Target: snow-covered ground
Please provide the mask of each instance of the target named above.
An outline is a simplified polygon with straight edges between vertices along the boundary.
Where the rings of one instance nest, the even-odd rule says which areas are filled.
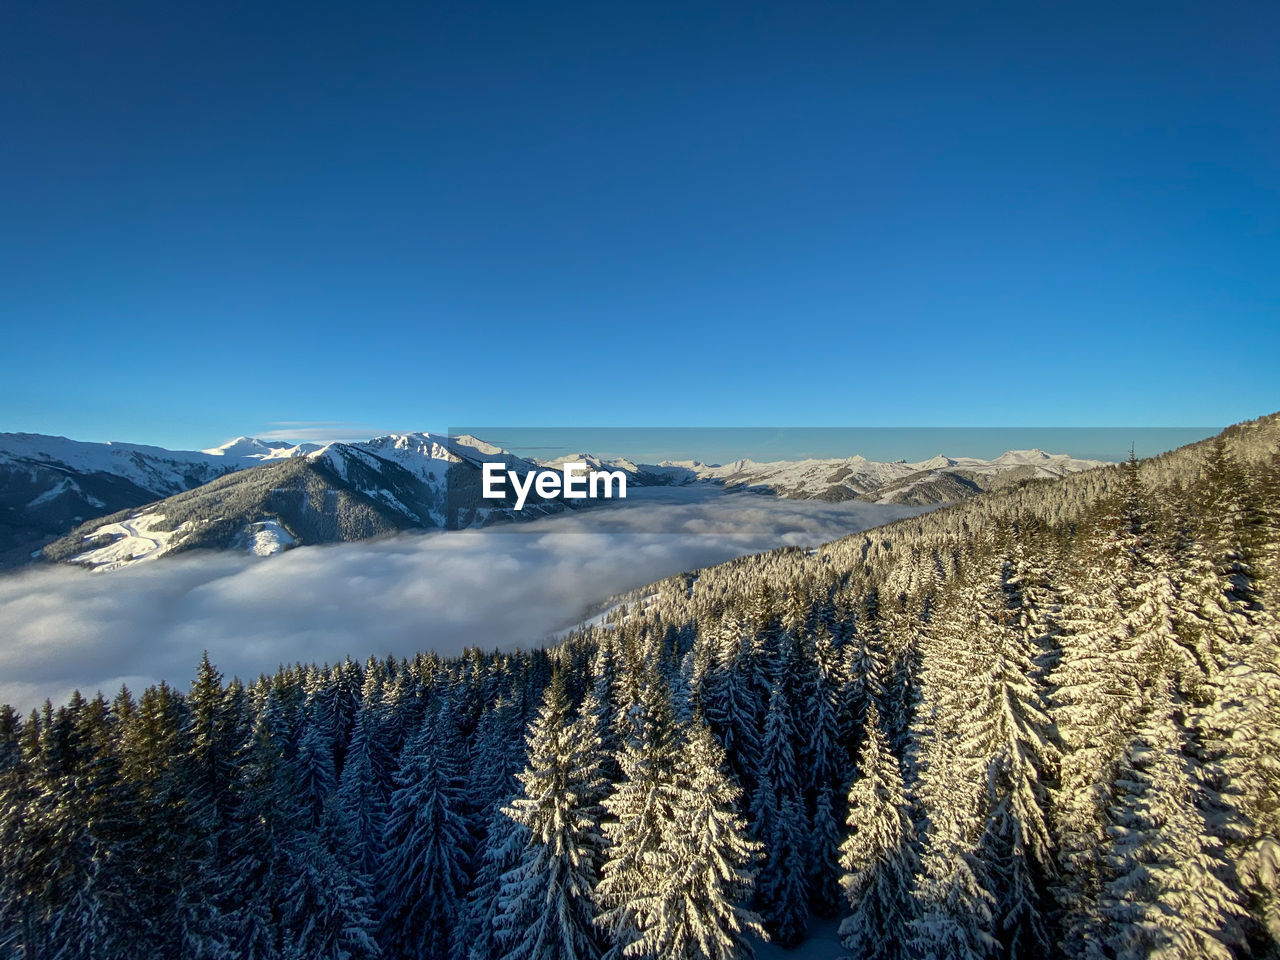
[[[105,535],[117,538],[107,545],[89,550],[72,558],[71,562],[90,566],[96,572],[115,570],[130,565],[157,559],[170,549],[173,538],[185,528],[186,523],[172,530],[156,529],[154,525],[164,521],[164,517],[158,514],[143,514],[119,522],[102,526],[95,531],[92,540]]]
[[[296,540],[275,518],[253,523],[246,532],[246,544],[248,552],[254,556],[269,556],[279,553],[296,545]]]
[[[582,619],[577,623],[551,634],[552,641],[562,640],[575,630],[584,629],[600,626],[613,614],[624,606],[646,606],[656,600],[657,594],[650,594],[631,601],[626,601],[613,604],[589,617]]]
[[[755,949],[756,960],[845,960],[849,954],[840,941],[838,930],[839,920],[831,921],[815,921],[811,923],[807,939],[795,949],[786,950],[774,944],[757,942]]]

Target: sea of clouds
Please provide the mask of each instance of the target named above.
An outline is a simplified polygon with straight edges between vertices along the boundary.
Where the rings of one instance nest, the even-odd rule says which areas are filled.
[[[60,704],[77,688],[89,697],[100,688],[109,698],[125,683],[135,692],[162,679],[185,690],[204,650],[227,677],[253,678],[294,662],[328,662],[431,650],[450,656],[471,645],[489,649],[535,645],[594,611],[604,599],[672,574],[783,545],[813,545],[922,511],[921,507],[786,500],[766,496],[654,489],[616,505],[483,530],[403,535],[386,540],[300,548],[262,560],[226,554],[180,555],[104,574],[68,567],[40,567],[0,576],[0,700],[26,711],[48,698]]]

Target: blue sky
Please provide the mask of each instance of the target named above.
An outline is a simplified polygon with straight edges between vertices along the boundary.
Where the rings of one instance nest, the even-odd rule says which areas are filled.
[[[1279,6],[1274,4],[634,3],[7,3],[0,11],[0,219],[0,428],[195,447],[243,433],[300,436],[446,428],[458,424],[901,426],[1218,425],[1280,409],[1280,239]]]

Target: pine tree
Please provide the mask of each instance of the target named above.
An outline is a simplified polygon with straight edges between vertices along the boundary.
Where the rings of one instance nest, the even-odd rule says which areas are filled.
[[[948,843],[940,837],[933,837],[925,857],[913,909],[915,915],[911,924],[910,955],[921,960],[982,960],[993,955],[1000,945],[992,935],[994,898],[987,889],[980,860],[971,852],[954,843]]]
[[[528,831],[505,814],[502,809],[514,799],[519,785],[516,776],[525,763],[522,702],[499,690],[494,704],[482,714],[475,733],[468,794],[475,811],[473,819],[479,826],[473,869],[474,879],[455,932],[452,956],[457,960],[491,960],[499,955],[495,924],[498,911],[502,876],[518,864],[528,841]]]
[[[809,866],[808,861],[809,845],[802,799],[793,792],[782,795],[765,838],[766,861],[757,880],[757,903],[773,939],[783,946],[796,946],[805,936],[809,918],[808,891]]]
[[[385,828],[387,813],[387,800],[381,786],[389,780],[391,762],[385,753],[381,739],[382,704],[364,700],[355,714],[350,743],[345,753],[345,760],[336,796],[337,806],[347,845],[355,868],[370,876],[376,876],[384,854]]]
[[[233,787],[231,815],[231,839],[226,848],[226,861],[217,874],[224,888],[229,909],[226,916],[231,956],[248,960],[278,960],[282,955],[278,918],[291,879],[288,853],[295,840],[294,820],[299,812],[288,759],[290,733],[275,689],[268,689],[255,718],[244,753],[241,775]]]
[[[296,770],[297,796],[308,827],[314,830],[320,822],[336,786],[335,767],[333,744],[329,739],[324,718],[325,698],[313,698],[306,708],[304,721],[297,747]]]
[[[808,923],[808,882],[809,872],[806,816],[796,769],[794,718],[782,681],[775,681],[771,690],[762,746],[763,762],[751,807],[755,834],[764,843],[765,861],[756,884],[757,905],[769,929],[779,943],[790,947],[802,939]]]
[[[1108,833],[1113,842],[1105,858],[1107,871],[1100,905],[1108,926],[1107,943],[1117,960],[1154,956],[1191,960],[1195,958],[1232,958],[1230,926],[1241,911],[1236,895],[1217,877],[1222,868],[1218,842],[1211,837],[1194,801],[1190,767],[1183,750],[1185,739],[1174,721],[1168,699],[1163,700],[1128,749],[1117,782],[1117,796]]]
[[[985,774],[986,793],[983,850],[997,903],[997,929],[1010,956],[1041,956],[1050,946],[1042,905],[1054,858],[1047,820],[1046,771],[1054,769],[1059,753],[1051,738],[1046,692],[1035,664],[1036,649],[1026,627],[1025,593],[1008,579],[1013,563],[997,555],[992,573],[978,589],[963,595],[969,607],[971,642],[980,652],[983,661],[974,703],[956,748]]]
[[[183,856],[188,866],[181,897],[176,898],[181,905],[182,954],[196,958],[227,956],[228,949],[225,912],[235,907],[226,903],[218,875],[227,853],[226,840],[231,817],[234,785],[240,773],[241,747],[246,731],[238,697],[240,687],[223,688],[222,677],[204,653],[196,677],[186,698],[186,726],[183,737],[188,753],[177,770],[174,802],[183,807],[182,822],[187,841]]]
[[[19,956],[23,921],[22,896],[28,874],[27,864],[32,851],[26,837],[25,815],[30,793],[27,770],[23,762],[22,745],[23,723],[17,712],[7,704],[0,706],[0,956]]]
[[[873,589],[864,600],[862,614],[857,618],[852,636],[843,649],[847,658],[845,670],[849,685],[846,692],[847,714],[847,725],[846,741],[852,749],[856,748],[869,706],[875,704],[880,712],[886,704],[887,688],[891,681],[891,672],[884,646],[879,592]]]
[[[847,824],[849,831],[840,847],[841,884],[851,912],[840,924],[842,943],[856,956],[870,960],[896,960],[907,956],[903,949],[910,933],[912,884],[917,867],[914,848],[915,836],[898,761],[891,752],[879,721],[879,714],[873,702],[868,708],[865,736],[859,756],[856,776],[849,790]]]
[[[746,636],[746,628],[736,619],[726,618],[719,626],[714,639],[714,655],[699,696],[700,708],[725,748],[739,783],[752,784],[758,774],[761,760],[758,726],[763,710],[755,677],[757,665]]]
[[[164,684],[146,689],[122,726],[119,737],[122,773],[132,786],[134,835],[131,841],[149,849],[150,856],[138,864],[132,899],[145,921],[132,949],[139,955],[181,952],[196,958],[224,956],[226,949],[218,874],[222,852],[217,845],[220,819],[233,775],[224,765],[232,759],[221,752],[230,751],[221,706],[220,678],[207,666],[197,678],[195,701],[188,701]],[[215,804],[209,792],[213,777],[222,780]],[[211,742],[214,735],[224,741],[219,749]],[[208,713],[203,717],[194,716],[193,707]]]
[[[979,960],[992,954],[999,947],[994,935],[996,901],[990,890],[990,878],[981,856],[981,837],[983,826],[983,783],[975,778],[971,760],[957,751],[954,722],[944,708],[949,701],[937,690],[941,678],[931,680],[929,671],[922,711],[924,719],[915,730],[919,798],[924,810],[926,827],[920,873],[913,890],[911,934],[908,942],[912,956],[928,960]]]
[[[43,745],[44,776],[33,806],[35,825],[53,843],[42,871],[47,887],[37,895],[43,907],[48,952],[71,958],[86,958],[121,949],[124,929],[135,929],[126,894],[128,878],[119,861],[128,841],[124,786],[115,747],[116,732],[101,694],[93,701],[84,701],[77,692],[66,708],[60,708],[46,727]]]
[[[1064,747],[1054,807],[1060,878],[1054,893],[1065,912],[1062,949],[1074,956],[1095,956],[1103,937],[1103,921],[1097,907],[1101,869],[1099,853],[1103,849],[1113,782],[1126,740],[1139,722],[1143,705],[1142,681],[1136,662],[1125,654],[1126,635],[1123,629],[1125,584],[1130,581],[1144,521],[1140,501],[1115,501],[1095,529],[1089,530],[1074,572],[1064,583],[1064,601],[1060,619],[1064,631],[1061,661],[1052,673],[1054,717]]]
[[[1259,596],[1259,533],[1266,513],[1254,498],[1246,475],[1219,437],[1209,451],[1203,485],[1187,493],[1183,527],[1196,533],[1188,536],[1179,559],[1183,619],[1211,670],[1205,698],[1187,711],[1197,763],[1196,782],[1202,787],[1199,803],[1216,838],[1225,844],[1224,855],[1236,867],[1234,881],[1249,890],[1252,911],[1276,942],[1280,942],[1280,886],[1270,868],[1280,830],[1280,657],[1274,613]]]
[[[451,930],[459,915],[466,886],[467,830],[461,813],[462,795],[447,699],[424,723],[420,731],[407,742],[401,754],[387,825],[387,851],[382,882],[386,900],[382,939],[386,953],[390,958],[445,957],[449,949]]]
[[[600,744],[595,728],[595,716],[585,715],[579,723],[571,720],[563,673],[556,673],[544,694],[544,702],[529,735],[529,762],[519,777],[523,792],[504,811],[527,830],[529,841],[519,864],[502,876],[496,925],[507,956],[515,960],[594,960],[600,952],[596,937],[592,892],[595,885],[601,839],[596,822],[600,813],[594,803],[600,792]]]
[[[597,921],[614,942],[608,956],[636,956],[649,918],[643,906],[672,866],[668,838],[676,819],[679,742],[664,684],[650,672],[637,701],[629,708],[627,728],[630,732],[623,743],[619,761],[622,778],[603,802],[611,818],[602,825],[608,844],[596,895],[602,910]]]
[[[636,938],[627,945],[626,955],[667,960],[729,960],[752,955],[748,934],[765,937],[758,917],[740,906],[750,894],[752,879],[751,865],[760,847],[749,839],[736,809],[742,794],[725,776],[725,754],[708,729],[696,717],[687,728],[673,796],[674,818],[647,887],[633,903]]]
[[[816,790],[808,825],[809,855],[806,866],[811,906],[816,914],[826,919],[834,917],[840,909],[840,879],[839,850],[843,833],[839,817],[833,788],[823,785]]]
[[[500,960],[504,952],[499,936],[498,920],[502,905],[501,894],[503,876],[519,865],[529,844],[530,837],[528,829],[508,816],[500,805],[491,811],[487,822],[484,843],[479,856],[475,881],[466,903],[450,955],[458,960]]]
[[[284,934],[284,960],[360,960],[379,956],[380,952],[375,936],[374,904],[368,876],[351,867],[341,825],[331,803],[322,816],[318,829],[296,837],[289,850],[288,871],[290,879],[281,902],[281,924]]]

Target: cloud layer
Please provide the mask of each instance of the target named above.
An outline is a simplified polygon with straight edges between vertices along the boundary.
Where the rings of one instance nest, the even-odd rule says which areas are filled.
[[[0,699],[26,711],[48,697],[60,703],[76,688],[89,695],[100,688],[110,697],[124,682],[136,691],[161,679],[185,690],[203,649],[227,676],[254,677],[283,663],[336,661],[384,654],[407,655],[430,648],[446,656],[472,645],[488,648],[538,644],[553,632],[577,622],[600,600],[671,574],[777,546],[814,544],[921,511],[908,507],[784,500],[753,496],[694,496],[668,491],[617,506],[488,530],[402,536],[384,541],[301,548],[263,561],[222,554],[173,558],[101,575],[65,567],[42,568],[0,577]]]

